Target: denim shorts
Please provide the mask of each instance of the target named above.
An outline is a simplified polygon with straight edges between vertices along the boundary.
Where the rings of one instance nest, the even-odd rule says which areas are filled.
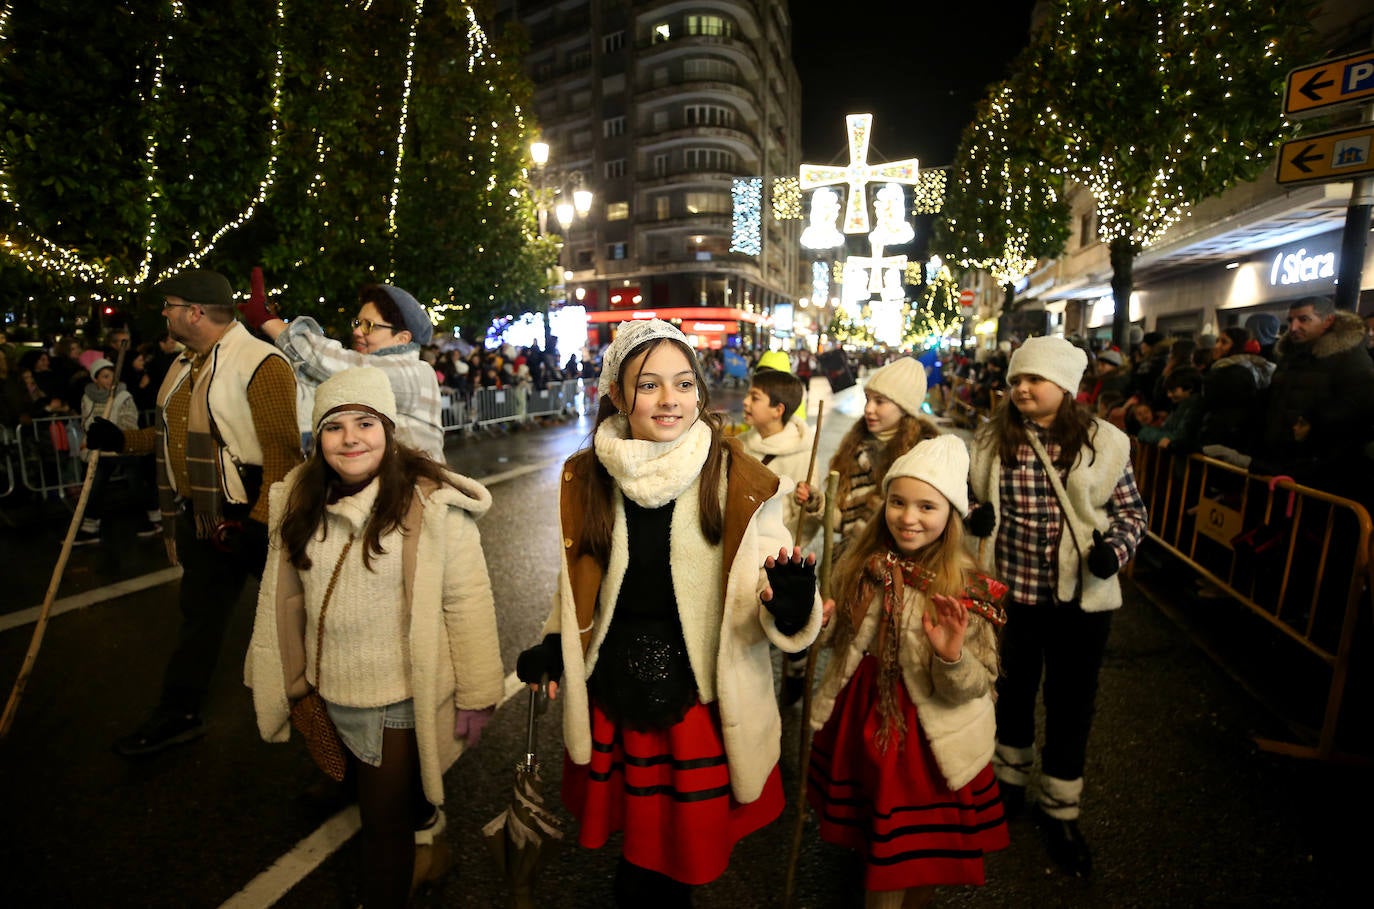
[[[343,742],[358,759],[369,766],[378,767],[382,763],[383,729],[415,729],[415,717],[413,700],[407,700],[379,707],[346,707],[326,701],[328,712],[338,731]]]

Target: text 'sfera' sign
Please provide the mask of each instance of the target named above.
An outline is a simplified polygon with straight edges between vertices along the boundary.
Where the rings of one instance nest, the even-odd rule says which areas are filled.
[[[1334,251],[1310,252],[1304,247],[1290,253],[1280,252],[1275,255],[1271,266],[1269,280],[1270,286],[1287,286],[1322,280],[1333,280],[1336,276],[1336,255]]]

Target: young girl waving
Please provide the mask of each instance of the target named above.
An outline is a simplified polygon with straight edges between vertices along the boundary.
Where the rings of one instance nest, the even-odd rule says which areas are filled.
[[[883,479],[890,464],[922,440],[936,437],[940,433],[934,423],[920,415],[927,389],[926,376],[923,365],[912,357],[902,357],[876,370],[865,382],[864,391],[866,400],[863,415],[845,435],[830,462],[830,469],[840,473],[836,495],[834,531],[838,536],[833,557],[838,560],[881,505]],[[804,504],[818,492],[804,483],[798,485],[797,501]]]
[[[891,465],[883,481],[884,504],[836,567],[835,590],[840,596],[831,659],[813,705],[812,725],[816,730],[809,773],[809,798],[818,813],[822,839],[864,853],[866,907],[910,908],[927,905],[936,885],[984,883],[983,854],[1006,847],[1008,839],[990,760],[994,749],[993,687],[997,674],[996,628],[1004,619],[997,602],[1006,587],[979,573],[965,547],[961,515],[966,514],[968,453],[959,438],[947,435],[921,442]]]
[[[1010,814],[1022,808],[1035,760],[1035,705],[1043,671],[1046,722],[1038,801],[1032,814],[1054,861],[1072,874],[1087,875],[1092,857],[1077,825],[1087,743],[1112,611],[1122,606],[1122,594],[1116,573],[1132,556],[1146,529],[1146,511],[1133,477],[1128,436],[1075,404],[1073,394],[1086,367],[1086,353],[1061,338],[1030,338],[1012,356],[1008,370],[1011,406],[1001,406],[974,439],[970,480],[976,498],[991,505],[996,518],[995,545],[985,558],[1009,585],[1008,620],[1001,642],[1003,675],[998,684],[996,773]]]
[[[624,830],[624,850],[614,882],[617,906],[690,906],[692,886],[712,881],[724,871],[735,842],[776,818],[784,807],[778,763],[781,731],[768,644],[793,652],[810,644],[821,627],[822,607],[815,591],[814,560],[789,547],[777,477],[721,435],[719,418],[710,413],[707,386],[694,353],[680,330],[660,320],[625,322],[604,354],[593,446],[569,458],[562,475],[560,514],[564,557],[554,606],[541,643],[521,654],[516,671],[525,682],[563,678],[565,759],[562,798],[580,825],[579,843],[597,849],[617,830]]]
[[[406,904],[414,873],[424,873],[415,844],[430,844],[442,828],[443,774],[465,747],[476,743],[504,688],[492,594],[475,519],[488,510],[492,497],[479,483],[448,471],[421,452],[395,442],[397,407],[387,374],[372,366],[337,372],[316,389],[312,422],[317,442],[313,456],[271,489],[269,564],[263,576],[245,678],[253,692],[260,734],[269,742],[288,739],[290,701],[316,687],[349,753],[350,771],[356,773],[364,854],[362,900],[369,908]],[[441,840],[420,855],[428,861],[445,852]]]

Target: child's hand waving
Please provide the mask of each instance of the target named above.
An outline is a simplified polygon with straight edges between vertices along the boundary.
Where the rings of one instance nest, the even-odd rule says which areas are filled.
[[[958,597],[937,594],[931,598],[937,610],[934,618],[927,612],[922,614],[922,623],[925,633],[937,655],[946,662],[956,662],[960,659],[963,642],[969,621],[968,612]]]
[[[815,554],[803,556],[800,547],[794,547],[790,554],[785,548],[779,550],[777,557],[768,556],[764,563],[769,585],[760,593],[760,598],[773,617],[778,630],[782,635],[794,635],[806,626],[810,618],[816,589]]]

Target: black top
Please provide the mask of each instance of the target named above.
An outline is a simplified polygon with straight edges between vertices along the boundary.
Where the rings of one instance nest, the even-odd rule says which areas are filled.
[[[669,536],[674,503],[649,510],[625,499],[629,561],[611,624],[599,653],[597,665],[588,682],[590,693],[614,722],[643,731],[665,730],[678,722],[697,699],[695,680],[685,647],[685,641],[671,579]]]

